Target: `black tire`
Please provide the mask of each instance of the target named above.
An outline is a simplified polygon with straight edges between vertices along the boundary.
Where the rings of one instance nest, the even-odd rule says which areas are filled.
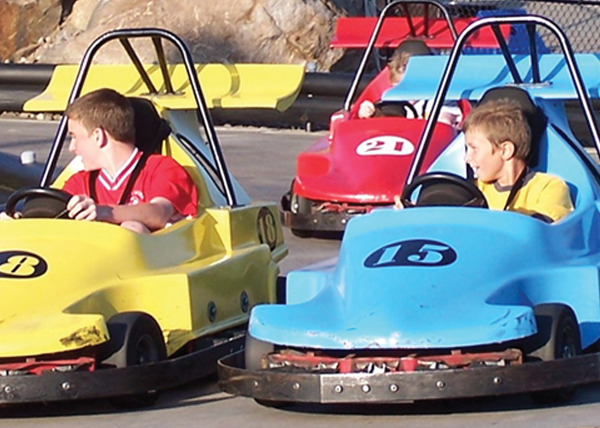
[[[274,345],[271,343],[262,341],[257,339],[253,337],[247,333],[245,339],[245,350],[244,354],[245,362],[245,368],[252,371],[262,369],[261,360],[264,355],[274,351]]]
[[[99,358],[101,364],[121,368],[163,361],[166,357],[166,349],[161,329],[155,320],[147,314],[139,312],[131,312],[114,315],[107,323],[110,339],[108,345]],[[144,394],[112,398],[111,402],[116,406],[130,408],[150,406],[155,403],[158,397],[158,392],[154,391]]]
[[[581,347],[579,327],[573,312],[566,306],[554,304],[538,305],[534,310],[538,331],[534,340],[533,349],[528,355],[531,359],[547,361],[563,358],[571,358],[581,354]],[[531,393],[533,401],[540,404],[558,403],[570,401],[574,396],[576,391],[575,387],[544,391]]]

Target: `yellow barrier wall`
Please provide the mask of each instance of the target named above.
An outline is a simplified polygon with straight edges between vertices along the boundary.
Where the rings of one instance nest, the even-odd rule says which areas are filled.
[[[209,108],[257,108],[276,109],[283,111],[290,107],[298,95],[304,76],[304,67],[299,65],[239,64],[208,64],[195,66],[206,101]],[[104,87],[112,88],[127,96],[146,96],[162,107],[173,109],[188,109],[196,107],[183,64],[168,65],[169,72],[175,95],[149,95],[148,90],[133,65],[95,65],[91,67],[84,84],[82,94]],[[53,112],[64,111],[78,69],[78,65],[60,65],[55,68],[50,83],[43,93],[25,103],[24,110],[34,112]],[[164,93],[164,81],[158,65],[144,65],[150,78],[159,93]]]

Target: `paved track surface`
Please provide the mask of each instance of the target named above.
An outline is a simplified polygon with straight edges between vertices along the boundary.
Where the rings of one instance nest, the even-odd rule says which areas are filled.
[[[238,426],[279,428],[322,427],[421,427],[425,428],[518,427],[562,428],[573,427],[600,427],[600,386],[592,386],[581,389],[573,402],[568,405],[544,407],[535,406],[527,395],[485,399],[419,403],[390,406],[297,406],[284,409],[266,408],[249,399],[230,396],[220,392],[214,377],[192,385],[164,393],[154,408],[132,411],[118,410],[103,401],[98,401],[0,408],[0,427],[72,428],[84,426],[88,428],[119,427],[136,428],[188,426],[225,428]],[[294,175],[295,155],[321,134],[263,129],[221,128],[218,131],[230,169],[254,199],[277,200],[287,189]],[[35,150],[40,161],[44,160],[57,123],[0,119],[0,152],[18,154],[24,150]],[[290,248],[290,255],[282,265],[283,273],[335,256],[340,245],[336,240],[295,238],[286,229],[285,236]]]

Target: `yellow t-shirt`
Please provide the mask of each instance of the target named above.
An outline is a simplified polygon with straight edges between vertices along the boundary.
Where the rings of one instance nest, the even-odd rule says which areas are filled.
[[[556,221],[565,216],[573,210],[569,189],[565,182],[559,178],[548,174],[537,172],[529,172],[525,178],[522,186],[517,192],[507,209],[528,215],[542,215]],[[477,180],[477,186],[483,193],[488,203],[490,209],[503,210],[511,190],[512,186],[502,187],[495,183],[487,183]]]

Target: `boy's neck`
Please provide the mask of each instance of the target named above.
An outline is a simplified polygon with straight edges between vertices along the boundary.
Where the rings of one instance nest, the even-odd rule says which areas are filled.
[[[123,143],[119,142],[112,142],[110,149],[110,153],[107,153],[108,155],[105,161],[103,168],[108,172],[111,177],[115,176],[117,171],[130,159],[132,155],[135,150],[135,146],[132,144]]]
[[[509,187],[514,185],[521,174],[526,167],[526,162],[521,159],[512,159],[506,162],[505,167],[501,176],[496,180],[497,184],[503,187]]]

